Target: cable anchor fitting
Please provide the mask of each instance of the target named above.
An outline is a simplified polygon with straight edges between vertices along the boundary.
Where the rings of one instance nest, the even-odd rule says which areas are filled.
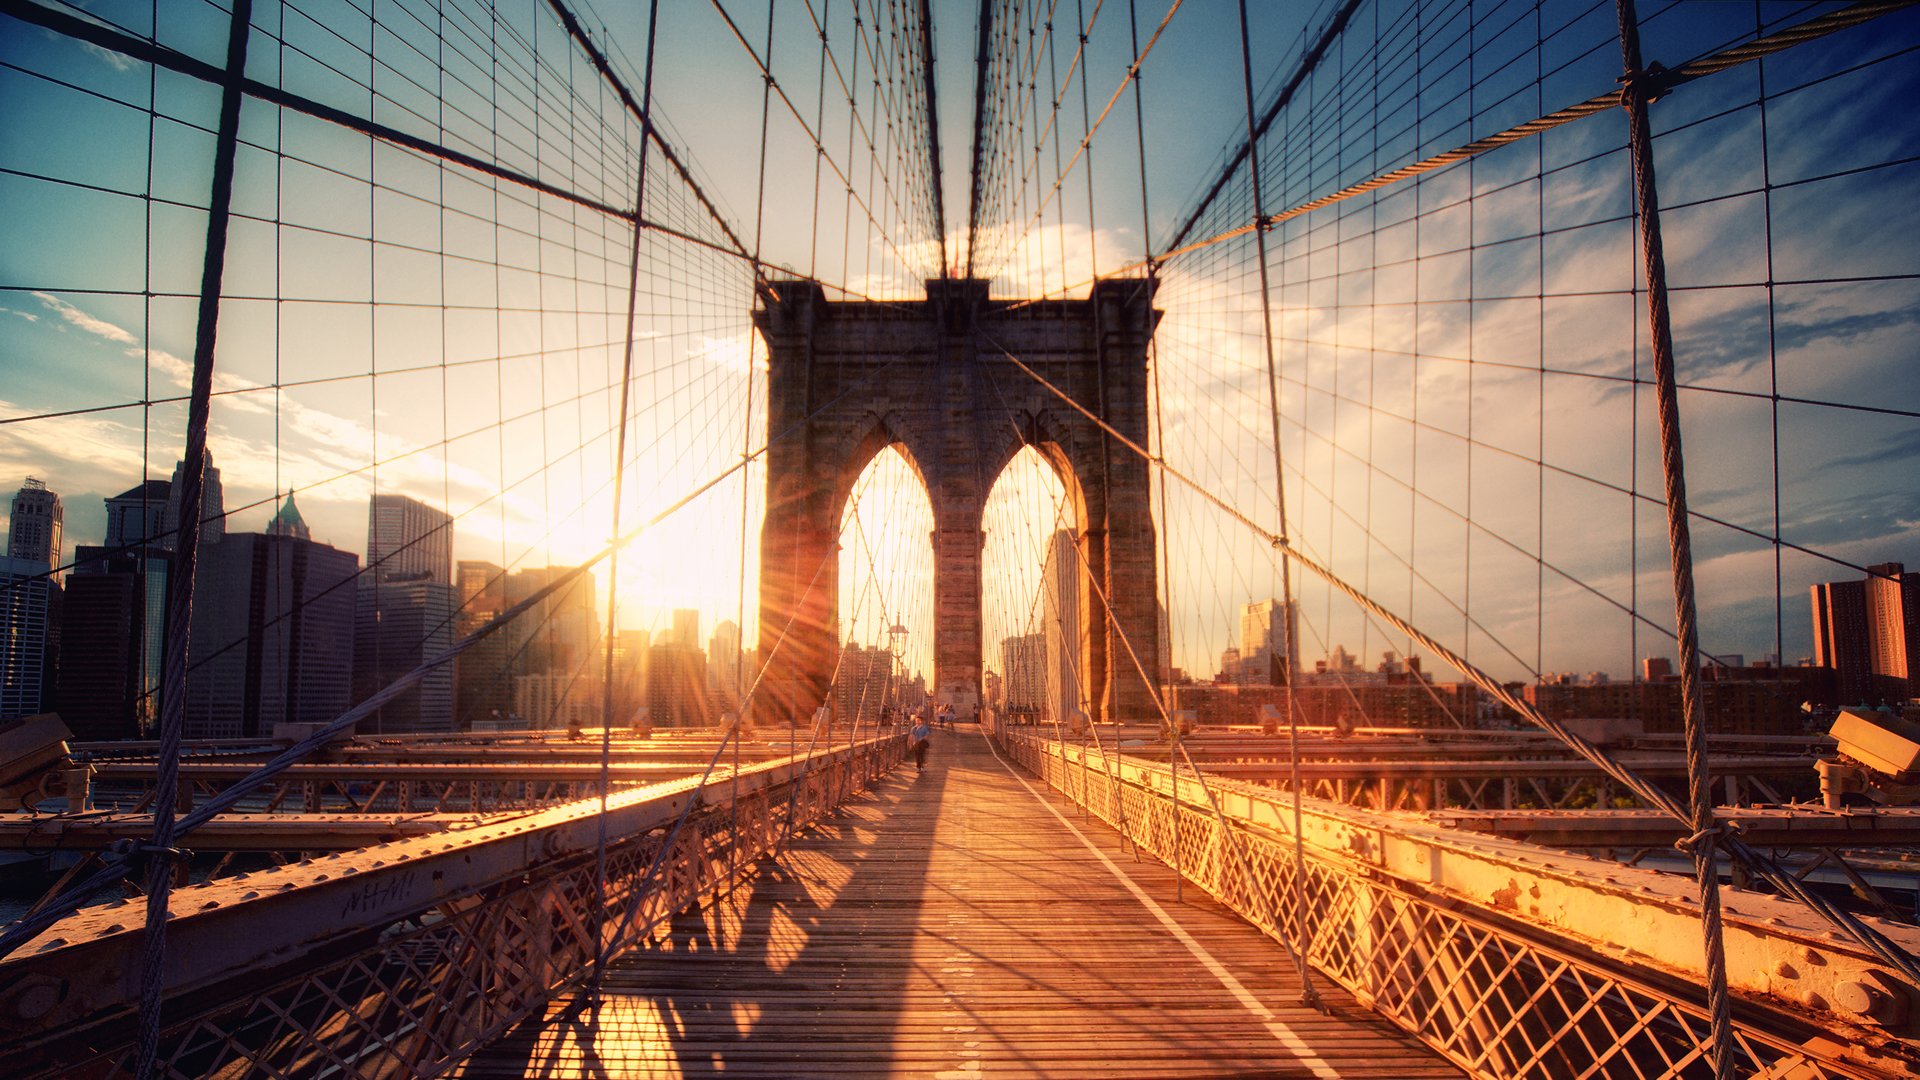
[[[170,861],[190,861],[194,854],[188,849],[177,847],[163,847],[129,838],[122,838],[107,845],[106,851],[119,856],[124,860],[130,862],[142,861],[153,858],[161,858]]]
[[[1631,109],[1630,100],[1637,92],[1646,103],[1650,104],[1664,98],[1677,86],[1695,77],[1667,69],[1660,61],[1653,61],[1645,70],[1627,72],[1614,79],[1625,87],[1621,97],[1621,107]]]
[[[1676,840],[1674,844],[1676,849],[1689,854],[1697,854],[1701,846],[1708,843],[1717,844],[1721,836],[1738,836],[1747,830],[1743,822],[1736,820],[1725,820],[1717,823],[1712,827],[1698,831],[1686,837]]]

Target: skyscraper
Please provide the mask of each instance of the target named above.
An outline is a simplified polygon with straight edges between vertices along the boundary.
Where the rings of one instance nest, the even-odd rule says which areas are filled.
[[[103,545],[109,548],[160,544],[172,485],[168,480],[149,479],[119,495],[105,499],[108,523]]]
[[[647,665],[647,704],[653,725],[667,727],[702,727],[715,723],[718,717],[709,694],[705,655],[697,648],[688,648],[673,639],[649,646]]]
[[[602,701],[601,684],[604,656],[598,652],[599,630],[592,575],[584,573],[517,616],[512,625],[491,636],[503,646],[498,658],[485,668],[478,661],[463,672],[463,680],[469,673],[477,680],[488,711],[501,707],[492,703],[503,692],[507,704],[501,715],[520,714],[521,701],[541,702],[555,700],[544,687],[530,690],[531,698],[522,696],[516,681],[529,677],[561,676],[567,701],[596,715]],[[569,572],[573,567],[552,566],[523,569],[503,576],[504,591],[496,598],[501,610],[518,605]],[[495,569],[491,564],[462,563],[463,593]],[[462,721],[492,718],[462,707]],[[463,692],[471,699],[476,687]]]
[[[475,721],[491,721],[510,717],[514,711],[514,693],[510,662],[514,652],[512,627],[496,632],[468,647],[456,658],[454,668],[455,692],[454,729],[468,730]],[[455,639],[463,638],[486,624],[507,607],[507,573],[502,567],[486,561],[462,560],[457,565]]]
[[[50,491],[42,481],[29,476],[12,500],[7,556],[14,559],[48,564],[53,580],[57,582],[62,576],[63,527],[64,511],[57,493]]]
[[[519,657],[515,674],[580,672],[582,678],[597,680],[599,672],[590,666],[600,637],[592,573],[580,575],[518,617],[512,630],[514,645]],[[563,566],[550,566],[517,571],[508,576],[505,600],[508,606],[516,605],[575,568]],[[596,681],[590,691],[598,693]]]
[[[434,581],[370,582],[362,574],[357,592],[354,634],[354,704],[363,701],[450,647],[455,639],[456,594],[453,585]],[[452,665],[441,665],[357,725],[361,734],[452,731],[455,723],[455,672]]]
[[[892,653],[884,646],[864,647],[856,642],[849,642],[843,647],[838,662],[835,682],[839,722],[847,724],[873,724],[879,720],[883,706],[890,704],[887,689],[894,664]]]
[[[1839,683],[1839,699],[1842,703],[1903,701],[1913,695],[1913,680],[1920,675],[1920,573],[1907,573],[1899,562],[1868,566],[1869,577],[1863,580],[1817,584],[1810,587],[1816,665],[1835,669]]]
[[[370,499],[367,551],[368,576],[378,581],[428,581],[451,586],[452,517],[445,512],[405,495],[389,493],[376,493]]]
[[[611,711],[607,721],[614,726],[626,726],[632,723],[638,711],[646,705],[646,663],[651,634],[646,630],[630,630],[617,632],[613,649]]]
[[[287,537],[303,540],[311,540],[310,527],[306,524],[295,503],[293,490],[289,489],[288,493],[268,525],[266,531],[268,535]]]
[[[368,525],[368,569],[359,579],[355,626],[354,701],[360,703],[451,646],[456,637],[455,612],[459,600],[451,575],[451,516],[414,499],[398,494],[375,494],[370,499]],[[447,732],[455,725],[455,671],[442,665],[358,725],[361,733]]]
[[[1048,540],[1042,575],[1042,607],[1044,646],[1044,698],[1051,716],[1064,718],[1081,705],[1086,676],[1082,670],[1087,645],[1082,627],[1082,570],[1072,531],[1056,530]],[[1002,698],[1011,684],[1012,672],[1006,672]]]
[[[690,649],[700,649],[699,636],[700,612],[694,609],[674,609],[673,616],[672,642]]]
[[[57,709],[77,739],[96,741],[138,738],[142,725],[142,579],[135,560],[124,555],[98,561],[95,568],[77,567],[64,586],[61,652],[55,682]]]
[[[0,721],[46,712],[59,646],[59,622],[62,593],[60,584],[52,578],[47,561],[0,557]]]
[[[215,465],[211,451],[206,452],[202,476],[199,541],[204,544],[218,542],[225,534],[224,496],[220,471]],[[178,550],[178,534],[181,524],[181,500],[184,496],[182,481],[185,461],[178,461],[168,491],[168,498],[162,524],[162,546],[170,550]]]
[[[1023,706],[1046,706],[1046,664],[1045,651],[1047,639],[1042,633],[1004,638],[1001,643],[1001,673],[1004,679],[1003,690],[1005,704],[1010,707]],[[1049,715],[1048,719],[1065,719]]]
[[[266,534],[230,534],[200,548],[189,643],[190,664],[185,703],[187,738],[270,737],[277,722],[330,722],[351,707],[356,596],[353,581],[359,572],[358,556],[306,538],[308,530],[289,496]]]
[[[749,688],[739,682],[742,672],[739,626],[732,621],[723,619],[716,626],[708,644],[708,669],[714,684],[716,702],[721,710],[737,713],[741,697]]]
[[[1293,640],[1293,615],[1292,606],[1276,599],[1245,604],[1242,610],[1238,684],[1247,685],[1284,685],[1298,667],[1297,645]]]
[[[75,545],[74,570],[66,582],[62,621],[62,650],[56,688],[59,711],[72,730],[82,739],[105,740],[139,737],[156,718],[165,644],[166,597],[173,553],[161,546],[170,481],[151,478],[118,495],[104,499],[108,525],[101,546]]]

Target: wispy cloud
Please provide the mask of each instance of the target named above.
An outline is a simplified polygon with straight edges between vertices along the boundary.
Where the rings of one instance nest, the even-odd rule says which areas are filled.
[[[71,41],[79,45],[83,51],[118,71],[131,71],[137,66],[137,61],[125,55],[91,43],[57,34],[51,30],[42,31],[48,39],[59,41]],[[65,13],[98,27],[109,30],[120,29],[96,17],[74,4],[62,3],[60,7]]]
[[[48,293],[34,291],[32,295],[70,324],[87,332],[118,343],[134,344],[138,341],[133,334],[114,324],[98,318]]]

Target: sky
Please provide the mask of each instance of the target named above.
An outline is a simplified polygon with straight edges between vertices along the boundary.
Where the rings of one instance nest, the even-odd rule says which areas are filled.
[[[576,563],[613,533],[613,461],[625,462],[618,513],[623,531],[700,491],[620,556],[620,625],[659,629],[680,606],[752,627],[763,469],[765,353],[750,330],[751,278],[740,261],[658,231],[641,235],[627,443],[617,440],[632,234],[605,216],[250,100],[244,107],[216,366],[212,442],[235,532],[260,529],[290,487],[319,539],[363,554],[367,494],[402,490],[457,515],[456,556],[515,566]],[[1641,655],[1670,653],[1671,592],[1622,117],[1615,111],[1292,221],[1268,234],[1287,524],[1315,556],[1496,673],[1628,671]],[[1697,519],[1694,539],[1706,651],[1807,655],[1806,585],[1858,576],[1845,563],[1920,562],[1911,472],[1920,389],[1911,347],[1920,254],[1920,140],[1902,105],[1920,96],[1916,16],[1903,13],[1680,88],[1653,115],[1694,509],[1784,544]],[[218,97],[207,85],[8,20],[0,32],[0,299],[0,491],[33,475],[62,495],[70,545],[99,542],[105,497],[172,470],[181,448]],[[884,125],[859,77],[848,6],[777,0],[758,3],[664,0],[652,83],[658,117],[696,183],[651,154],[644,213],[702,241],[725,244],[700,195],[765,262],[858,294],[914,299],[938,249],[905,212]],[[501,5],[500,21],[409,25],[397,7],[378,29],[346,2],[258,5],[248,70],[259,78],[617,206],[634,202],[637,128],[539,5]],[[1608,8],[1478,5],[1371,3],[1262,144],[1268,213],[1612,88],[1619,61]],[[1179,473],[1154,511],[1162,522],[1175,665],[1206,675],[1234,638],[1239,604],[1279,594],[1279,566],[1259,537],[1216,512],[1186,480],[1278,528],[1272,418],[1254,243],[1242,236],[1162,267],[1156,448]],[[1126,91],[1065,177],[1047,141],[996,244],[996,295],[1014,298],[1074,285],[1160,249],[1245,131],[1236,4],[1180,3],[1141,69],[1142,114]],[[843,632],[872,644],[898,611],[931,641],[924,493],[883,454],[841,558]],[[1059,480],[1023,457],[996,488],[989,514],[988,658],[1031,608],[1041,539],[1058,521]],[[977,6],[933,5],[948,261],[964,254]],[[1752,35],[1755,19],[1804,19],[1826,5],[1643,5],[1647,54],[1673,65]],[[224,50],[224,15],[211,5],[99,3],[81,9],[208,61]],[[1269,102],[1325,11],[1285,2],[1250,5],[1256,98]],[[1084,67],[1092,116],[1122,87],[1133,48],[1125,6],[1057,3],[1057,27],[1096,11]],[[1403,649],[1317,585],[1298,583],[1304,656]],[[606,3],[581,14],[637,93],[646,54],[646,5]],[[1253,206],[1243,169],[1194,236],[1241,225]],[[1068,31],[1035,78],[1042,122],[1073,44]],[[1061,95],[1061,161],[1081,138],[1080,85]],[[1133,6],[1143,44],[1168,9]],[[764,100],[756,57],[767,53],[780,95]],[[859,90],[865,130],[851,122],[840,79]],[[813,19],[823,13],[833,54],[825,65]]]

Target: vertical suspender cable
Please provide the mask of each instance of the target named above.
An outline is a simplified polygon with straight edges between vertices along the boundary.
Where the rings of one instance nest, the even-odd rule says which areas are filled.
[[[1266,368],[1268,379],[1275,474],[1278,536],[1284,545],[1288,537],[1278,403],[1277,374],[1274,351],[1268,259],[1258,127],[1251,77],[1250,41],[1246,0],[1239,0],[1239,13],[1243,63],[1243,80],[1248,131],[1248,163],[1252,189]],[[1296,674],[1293,662],[1295,625],[1289,559],[1281,558],[1283,606],[1280,615],[1286,637],[1284,698],[1288,725],[1294,849],[1294,919],[1291,933],[1286,938],[1300,977],[1302,1004],[1318,1007],[1320,1003],[1306,960],[1306,948],[1302,936],[1306,923],[1306,868],[1302,835],[1301,782],[1297,727],[1293,688]]]
[[[756,219],[753,258],[756,277],[761,274],[760,261],[764,223],[767,152],[771,97],[775,83],[772,73],[776,4],[769,0],[767,37],[764,58],[763,116],[759,150],[758,185],[756,200]],[[738,695],[739,675],[736,663],[736,704],[734,724],[730,730],[734,738],[727,887],[730,893],[738,866],[740,774],[739,733],[746,723],[744,699]],[[747,502],[749,493],[748,458],[747,448],[751,446],[751,399],[754,347],[750,328],[747,373],[747,398],[743,420],[742,505],[740,548],[740,617],[744,620],[744,583],[746,555]]]
[[[644,218],[647,168],[652,130],[650,121],[651,89],[657,32],[658,0],[651,0],[640,119],[641,125],[629,274],[629,293],[625,325],[623,365],[614,468],[610,537],[619,537],[628,417],[632,382],[638,270]],[[610,793],[610,767],[615,643],[617,638],[617,576],[619,553],[617,545],[609,556],[606,642],[602,705],[602,747],[599,785],[601,806],[597,824],[596,881],[599,895],[595,910],[596,946],[591,985],[596,995],[602,984],[608,949],[603,930],[607,899],[607,805]]]
[[[920,0],[916,13],[919,70],[924,98],[922,117],[926,127],[927,151],[929,158],[927,180],[933,217],[933,228],[939,262],[938,276],[944,279],[951,276],[945,236],[944,199],[941,182],[942,170],[937,103],[935,91],[935,61],[933,39],[933,17],[929,0]]]
[[[1686,843],[1692,850],[1699,887],[1716,1078],[1727,1080],[1733,1075],[1733,1048],[1718,879],[1717,834],[1707,771],[1707,745],[1698,666],[1698,637],[1682,444],[1657,195],[1647,106],[1655,91],[1643,69],[1634,0],[1616,0],[1624,65],[1622,103],[1629,115],[1629,138],[1639,214],[1662,455],[1678,634],[1678,657],[1685,724],[1692,836]]]
[[[986,197],[984,169],[989,117],[988,91],[992,52],[991,43],[994,0],[981,0],[978,16],[978,38],[976,46],[976,64],[974,129],[972,143],[967,250],[964,277],[973,278],[975,271],[975,253],[983,217],[983,203]]]
[[[235,0],[232,10],[212,182],[181,485],[175,566],[169,599],[160,742],[158,749],[138,1031],[136,1042],[136,1075],[142,1080],[155,1077],[159,1047],[169,894],[179,854],[174,848],[175,824],[194,580],[203,502],[203,484],[215,347],[251,14],[251,0]]]

